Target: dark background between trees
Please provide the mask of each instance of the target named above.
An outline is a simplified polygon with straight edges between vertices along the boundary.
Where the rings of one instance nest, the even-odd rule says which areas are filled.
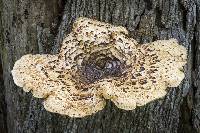
[[[0,67],[0,132],[19,133],[116,133],[129,133],[140,132],[144,133],[181,132],[200,132],[200,0],[64,0],[0,0],[0,56],[1,54]],[[73,21],[80,16],[84,16],[111,23],[117,25],[125,26],[129,31],[132,37],[141,43],[149,42],[160,39],[176,38],[183,45],[188,49],[188,62],[185,68],[186,77],[182,83],[178,88],[172,88],[164,98],[152,102],[142,107],[139,107],[132,111],[126,111],[118,109],[109,101],[105,109],[91,116],[80,119],[63,116],[45,111],[42,105],[42,100],[34,98],[30,93],[25,93],[18,87],[14,83],[11,75],[11,71],[15,61],[25,54],[32,53],[54,53],[58,52],[61,43],[65,35],[70,32]]]

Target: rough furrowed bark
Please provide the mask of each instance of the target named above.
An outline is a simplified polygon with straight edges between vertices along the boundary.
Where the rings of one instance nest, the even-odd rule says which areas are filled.
[[[0,62],[0,131],[1,133],[5,133],[7,132],[6,117],[6,108],[5,97],[4,93],[5,95],[5,89],[3,83],[3,74],[2,69],[2,65]]]
[[[195,45],[193,45],[193,56],[194,60],[193,71],[193,81],[194,81],[192,85],[193,91],[194,96],[195,94],[194,101],[194,105],[192,117],[194,127],[199,133],[200,131],[200,1],[197,1],[197,13],[196,11],[197,17],[197,21],[195,29],[193,41]]]
[[[30,1],[26,0],[22,2],[21,1],[1,0],[2,23],[3,41],[1,48],[1,55],[3,67],[3,74],[5,91],[4,95],[6,100],[7,110],[7,122],[8,132],[13,133],[17,132],[38,133],[89,132],[143,132],[192,132],[199,131],[199,113],[200,109],[198,104],[199,98],[198,94],[200,85],[199,80],[199,63],[195,63],[194,58],[199,62],[199,38],[199,24],[200,22],[197,13],[200,13],[199,7],[200,3],[192,0],[185,1],[181,0],[158,1],[156,0],[91,0],[68,0],[64,2],[60,0],[55,0],[51,1],[43,0]],[[131,111],[127,111],[121,110],[116,107],[109,101],[105,108],[101,111],[91,116],[79,119],[46,112],[42,105],[42,100],[32,97],[30,93],[26,93],[15,85],[10,72],[15,61],[25,54],[30,53],[54,53],[58,52],[61,43],[66,34],[70,32],[73,21],[80,16],[92,18],[117,25],[125,26],[129,31],[131,37],[142,43],[154,41],[160,39],[176,38],[183,45],[188,49],[188,62],[185,68],[186,77],[179,87],[170,89],[167,95],[144,106]],[[191,72],[195,69],[195,74]]]

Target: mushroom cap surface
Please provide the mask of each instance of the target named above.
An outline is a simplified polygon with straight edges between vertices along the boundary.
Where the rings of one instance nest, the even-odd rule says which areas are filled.
[[[113,25],[82,17],[78,19],[74,22],[72,31],[66,37],[63,41],[61,49],[59,53],[55,55],[46,54],[42,55],[32,55],[30,54],[22,56],[15,64],[12,71],[13,79],[16,85],[23,88],[25,92],[31,92],[35,98],[44,98],[44,106],[46,110],[64,115],[67,115],[71,117],[83,117],[97,112],[98,111],[103,109],[106,103],[106,99],[110,99],[117,107],[126,110],[133,110],[138,106],[142,106],[152,101],[165,96],[167,92],[167,87],[177,87],[184,78],[183,66],[187,63],[187,53],[186,48],[178,44],[177,39],[161,40],[145,44],[139,44],[132,38],[128,37],[128,31],[123,27]]]

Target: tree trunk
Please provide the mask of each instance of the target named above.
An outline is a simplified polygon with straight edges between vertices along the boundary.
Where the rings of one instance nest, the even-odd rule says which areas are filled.
[[[1,28],[0,37],[1,41],[0,46],[0,50],[2,69],[3,73],[0,71],[0,76],[1,80],[0,85],[0,132],[19,133],[72,133],[76,132],[85,133],[107,133],[128,132],[132,133],[137,132],[155,132],[159,133],[164,132],[200,132],[200,0],[118,0],[50,0],[25,0],[21,1],[17,0],[0,0],[0,11],[1,15],[0,30]],[[29,53],[35,54],[38,53],[57,53],[61,43],[66,34],[70,32],[72,24],[76,18],[82,16],[94,18],[98,20],[111,23],[115,25],[121,25],[125,27],[129,30],[131,36],[139,42],[144,43],[162,39],[176,38],[180,44],[186,47],[188,51],[188,62],[185,68],[185,79],[179,87],[170,89],[167,95],[163,98],[152,102],[142,107],[138,107],[134,110],[130,111],[121,110],[116,107],[109,101],[104,109],[93,115],[82,118],[71,118],[67,116],[62,116],[58,114],[47,112],[42,105],[42,99],[34,98],[30,93],[26,93],[20,88],[15,85],[12,78],[11,71],[15,62],[22,56]]]

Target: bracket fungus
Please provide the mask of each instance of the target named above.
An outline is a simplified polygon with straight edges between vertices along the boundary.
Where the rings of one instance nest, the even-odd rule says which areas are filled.
[[[128,32],[124,27],[113,25],[86,18],[80,18],[73,23],[73,28],[71,33],[67,35],[62,44],[60,53],[53,55],[46,54],[42,55],[23,55],[15,64],[13,68],[12,73],[15,84],[23,88],[24,91],[32,93],[34,97],[40,98],[44,98],[44,106],[46,110],[72,117],[83,117],[94,113],[103,109],[106,103],[106,99],[110,99],[118,107],[125,110],[130,110],[134,109],[138,106],[142,106],[149,102],[162,97],[166,95],[167,91],[166,92],[167,87],[177,87],[184,78],[183,67],[186,63],[187,57],[187,53],[185,48],[178,44],[177,40],[173,39],[165,40],[160,40],[146,44],[139,45],[134,39],[127,36]]]

